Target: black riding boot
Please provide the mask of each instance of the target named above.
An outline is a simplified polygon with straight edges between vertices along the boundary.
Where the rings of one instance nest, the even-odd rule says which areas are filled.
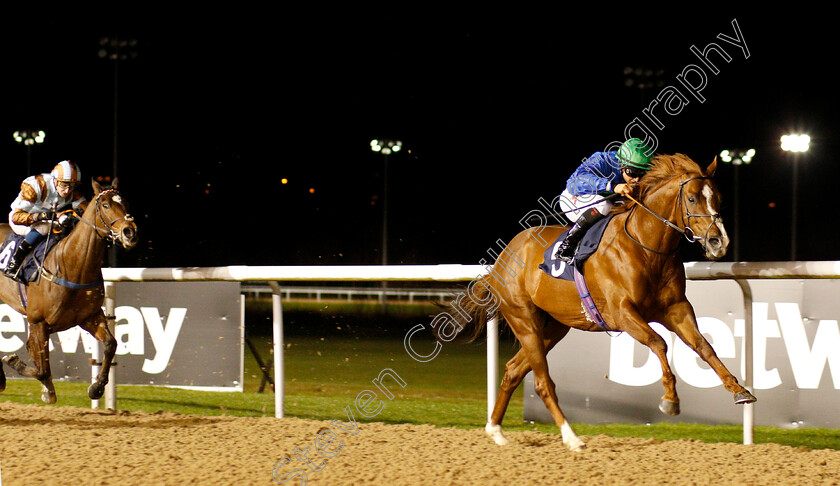
[[[10,258],[8,265],[4,271],[5,275],[19,282],[24,283],[18,275],[19,270],[22,263],[34,246],[22,239],[15,249],[13,254]]]
[[[593,208],[581,215],[569,231],[566,237],[561,243],[554,257],[571,264],[576,252],[578,245],[589,228],[593,226],[599,220],[604,217],[598,210]]]

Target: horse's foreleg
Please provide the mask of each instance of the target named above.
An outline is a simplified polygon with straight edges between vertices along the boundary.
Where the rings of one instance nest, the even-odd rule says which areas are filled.
[[[42,401],[51,404],[56,402],[55,388],[52,382],[49,358],[49,334],[45,323],[30,323],[29,328],[30,333],[26,345],[34,366],[28,366],[15,354],[5,356],[2,360],[8,365],[22,376],[38,379],[42,384]]]
[[[521,349],[505,364],[505,370],[498,397],[485,430],[494,440],[498,445],[506,445],[508,442],[501,432],[501,424],[512,395],[531,368],[525,352]],[[570,328],[550,318],[544,331],[544,343],[547,354],[568,332]]]
[[[96,400],[100,399],[104,393],[105,386],[108,382],[109,371],[117,348],[117,343],[107,324],[107,319],[101,310],[79,325],[98,340],[104,344],[103,359],[96,381],[88,387],[88,392],[89,398]]]
[[[626,332],[637,341],[650,349],[659,359],[662,371],[662,382],[665,393],[661,398],[659,407],[662,412],[668,415],[680,415],[679,398],[676,389],[676,379],[670,367],[667,357],[667,345],[663,338],[653,330],[632,305],[626,304],[619,311],[624,323],[622,330]]]
[[[673,324],[673,332],[689,347],[714,370],[721,380],[725,388],[732,393],[736,404],[754,403],[757,399],[745,388],[741,385],[720,360],[712,347],[700,332],[696,320],[695,313],[688,301],[672,306],[666,316],[667,322]]]

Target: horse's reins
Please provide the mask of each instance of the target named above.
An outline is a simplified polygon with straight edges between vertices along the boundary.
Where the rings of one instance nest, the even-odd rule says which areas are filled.
[[[101,239],[115,243],[120,236],[113,228],[113,224],[123,219],[130,223],[134,219],[127,213],[109,222],[105,220],[100,209],[100,203],[99,199],[103,194],[110,193],[120,194],[116,189],[108,189],[101,192],[94,197],[95,209],[95,220],[98,218],[106,227],[106,229],[100,228],[98,224],[89,222],[83,219],[74,212],[72,214],[77,220],[94,228]],[[58,271],[54,274],[46,270],[44,264],[46,260],[46,256],[40,270],[39,274],[45,277],[49,281],[62,286],[74,289],[87,289],[96,287],[100,285],[102,281],[102,277],[91,283],[82,284],[71,282],[62,278],[57,275]]]
[[[708,239],[709,232],[714,224],[721,220],[720,214],[693,214],[689,212],[687,207],[684,202],[684,185],[693,180],[708,180],[709,177],[698,176],[687,179],[679,184],[679,192],[676,204],[683,208],[685,213],[678,211],[685,228],[681,228],[666,218],[660,215],[637,200],[628,194],[626,197],[647,211],[658,219],[667,226],[682,234],[689,242],[701,241],[704,247]],[[712,222],[707,229],[705,235],[702,237],[696,235],[689,225],[692,217],[707,217],[712,218]],[[630,216],[629,214],[624,223],[624,229],[627,236],[638,245],[647,250],[660,255],[668,254],[668,252],[663,252],[650,248],[643,244],[631,235],[626,227]]]

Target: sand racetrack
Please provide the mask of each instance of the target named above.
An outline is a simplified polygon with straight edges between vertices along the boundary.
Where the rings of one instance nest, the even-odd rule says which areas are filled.
[[[383,484],[389,486],[427,484],[443,485],[646,484],[797,484],[840,485],[840,451],[797,448],[774,445],[705,444],[698,441],[660,441],[649,439],[621,439],[604,436],[583,437],[589,449],[575,454],[567,450],[559,436],[533,432],[509,432],[510,446],[498,447],[480,429],[461,430],[428,426],[359,423],[355,436],[329,422],[299,419],[212,417],[159,413],[106,412],[80,408],[0,403],[0,479],[4,486],[23,484],[117,484],[121,485],[188,484],[272,484],[273,468],[283,456],[292,456],[291,464],[279,465],[274,473],[277,480],[299,468],[307,471],[309,485]],[[338,438],[324,449],[335,456],[325,462],[314,448],[319,431],[330,429]],[[310,459],[316,472],[294,458],[296,447]],[[304,484],[302,476],[288,475],[286,484]]]

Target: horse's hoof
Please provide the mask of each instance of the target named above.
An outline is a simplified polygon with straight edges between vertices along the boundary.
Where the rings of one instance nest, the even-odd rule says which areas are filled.
[[[571,452],[579,452],[585,450],[586,446],[586,445],[583,441],[578,438],[575,439],[577,440],[571,441],[571,442],[567,444]]]
[[[586,447],[584,442],[575,434],[568,422],[565,422],[561,427],[561,432],[563,443],[567,445],[572,452],[582,451]]]
[[[88,394],[90,399],[94,400],[98,400],[103,396],[104,392],[104,385],[98,385],[95,383],[90,385],[88,389]]]
[[[752,395],[749,391],[745,390],[739,392],[734,395],[735,404],[741,404],[752,403],[757,401],[756,397]]]
[[[660,403],[659,408],[661,412],[667,415],[676,416],[680,414],[680,406],[679,402],[674,402],[666,399],[662,399]]]
[[[52,404],[56,403],[56,395],[46,390],[42,392],[41,398],[44,403],[48,404]]]
[[[492,438],[497,445],[502,446],[509,444],[509,441],[504,436],[502,432],[501,425],[492,425],[488,422],[485,427],[485,431],[488,436]]]

